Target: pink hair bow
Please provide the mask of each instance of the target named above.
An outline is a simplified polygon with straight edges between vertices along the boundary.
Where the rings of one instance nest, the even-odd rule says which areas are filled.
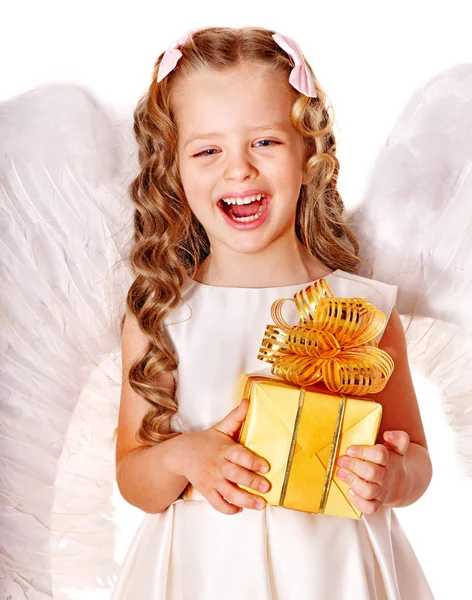
[[[163,79],[174,69],[182,55],[180,48],[188,39],[189,35],[193,34],[197,30],[192,30],[190,33],[180,38],[175,42],[169,46],[169,47],[165,52],[160,64],[157,76],[157,81],[158,83]]]
[[[317,95],[313,80],[305,62],[300,46],[292,39],[277,33],[272,36],[275,41],[292,59],[295,65],[290,74],[289,81],[293,87],[306,96],[316,98]]]
[[[292,59],[295,65],[290,74],[289,81],[292,86],[300,92],[309,97],[317,97],[315,86],[302,54],[300,46],[292,39],[280,34],[273,34],[273,39]],[[174,69],[182,55],[180,48],[187,40],[189,35],[192,35],[196,30],[192,30],[190,33],[180,38],[170,46],[165,52],[160,64],[157,76],[158,83],[163,79]]]

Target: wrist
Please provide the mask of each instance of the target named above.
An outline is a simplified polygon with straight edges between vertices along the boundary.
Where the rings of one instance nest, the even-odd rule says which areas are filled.
[[[419,499],[426,491],[430,483],[432,476],[432,465],[428,450],[424,447],[415,443],[411,443],[405,456],[401,456],[391,451],[390,461],[392,466],[391,479],[388,496],[383,503],[391,507],[402,507],[411,505]]]
[[[384,505],[391,508],[398,507],[404,505],[407,494],[408,482],[408,477],[404,457],[389,449],[388,449],[390,457],[389,463],[390,465],[390,482],[387,494],[384,501]]]
[[[168,472],[173,475],[188,478],[186,465],[188,457],[193,453],[194,437],[194,433],[183,433],[172,439],[172,445],[165,457],[164,465]]]

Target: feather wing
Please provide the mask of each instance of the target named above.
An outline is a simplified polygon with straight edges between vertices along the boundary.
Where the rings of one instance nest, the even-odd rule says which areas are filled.
[[[135,169],[130,122],[98,102],[86,89],[60,84],[35,89],[0,105],[0,139],[2,158],[0,174],[2,269],[2,402],[0,418],[1,470],[0,476],[2,557],[0,561],[1,596],[19,599],[76,598],[79,589],[90,599],[93,591],[110,589],[117,567],[114,556],[115,521],[112,497],[114,478],[114,439],[121,383],[120,318],[131,276],[125,257],[132,220],[130,203],[126,202],[127,185]]]
[[[351,217],[364,254],[373,269],[373,278],[400,286],[397,307],[404,320],[411,364],[435,383],[442,394],[447,421],[455,430],[456,447],[461,466],[472,476],[472,322],[469,312],[472,301],[472,65],[465,64],[453,67],[433,78],[414,94],[402,113],[376,163],[364,199]]]

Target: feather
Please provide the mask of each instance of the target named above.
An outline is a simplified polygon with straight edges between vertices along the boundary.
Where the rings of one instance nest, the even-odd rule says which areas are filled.
[[[95,590],[110,590],[116,573],[114,508],[112,501],[114,478],[114,438],[121,386],[120,321],[126,294],[132,279],[125,255],[132,229],[131,203],[126,200],[127,185],[137,169],[129,119],[125,121],[82,88],[60,84],[41,87],[0,105],[0,133],[2,161],[0,172],[2,276],[2,403],[0,417],[0,473],[2,557],[0,567],[3,589],[15,599],[70,598],[67,589],[83,590],[86,598]]]
[[[472,476],[472,320],[469,315],[472,296],[472,64],[454,66],[433,78],[416,91],[400,116],[374,166],[364,198],[351,217],[364,256],[372,268],[375,279],[399,286],[397,309],[403,315],[411,365],[433,381],[441,393],[447,422],[454,430],[459,463],[465,472]]]

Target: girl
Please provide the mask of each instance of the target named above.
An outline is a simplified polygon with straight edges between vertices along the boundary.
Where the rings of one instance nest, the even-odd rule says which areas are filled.
[[[113,599],[271,600],[432,599],[430,588],[392,509],[411,504],[421,497],[431,481],[431,462],[409,370],[402,324],[394,307],[397,288],[355,275],[359,262],[357,240],[343,218],[343,204],[336,187],[339,165],[326,96],[294,41],[263,28],[205,28],[178,41],[158,59],[152,83],[134,113],[141,171],[129,188],[135,208],[134,245],[130,256],[136,277],[128,293],[122,336],[122,388],[116,449],[117,481],[124,499],[149,514],[134,539]],[[374,396],[383,406],[383,422],[375,446],[353,446],[338,461],[337,476],[349,483],[353,502],[365,514],[359,521],[265,506],[263,499],[236,484],[267,492],[269,464],[235,441],[248,407],[245,401],[236,406],[238,385],[243,373],[271,373],[256,357],[274,299],[288,297],[321,277],[328,281],[336,296],[367,298],[387,315],[389,321],[379,344],[393,356],[396,368],[384,391]]]

